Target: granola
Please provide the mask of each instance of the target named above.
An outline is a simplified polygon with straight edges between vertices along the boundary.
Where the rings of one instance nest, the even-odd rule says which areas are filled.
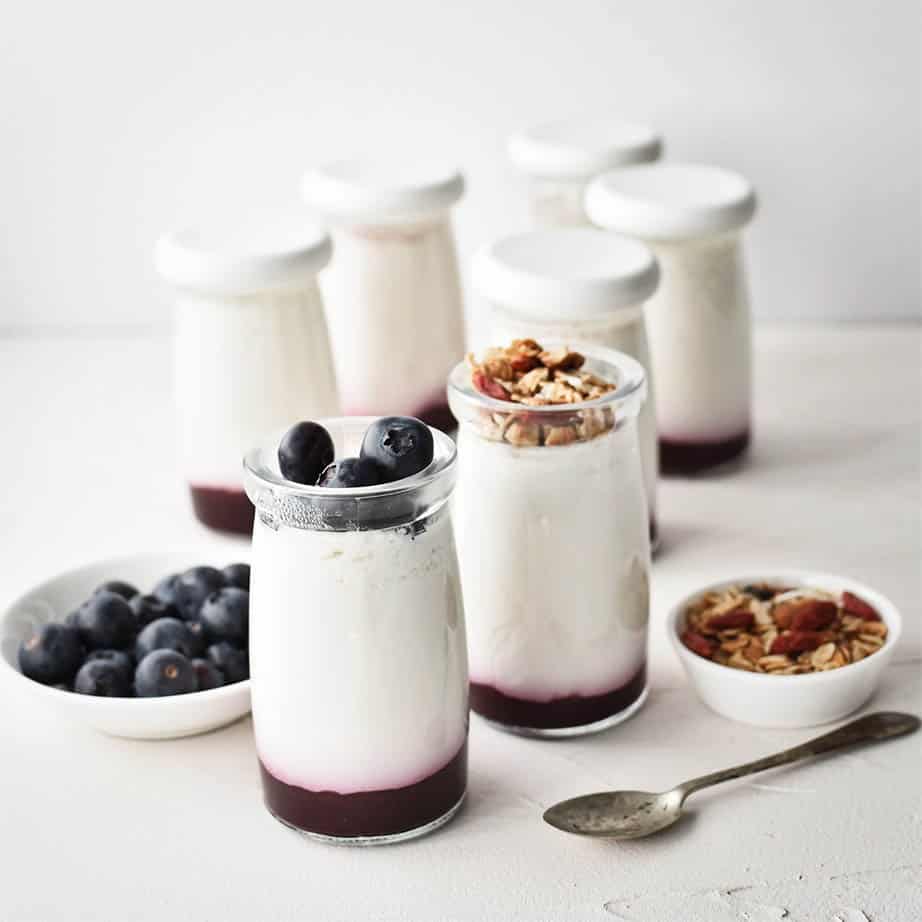
[[[594,438],[613,428],[616,420],[611,408],[582,408],[577,405],[596,399],[616,390],[616,384],[601,378],[584,369],[585,356],[564,346],[546,350],[533,339],[516,339],[507,347],[488,348],[480,360],[470,353],[466,359],[471,368],[471,382],[476,390],[492,398],[521,406],[521,411],[485,412],[482,430],[486,437],[524,447],[561,446]],[[529,412],[527,407],[562,407],[561,413]]]
[[[756,583],[706,593],[687,607],[681,641],[694,653],[722,665],[764,674],[791,675],[825,671],[842,667],[876,653],[886,640],[889,629],[873,606],[850,592],[832,593],[810,587],[792,588]]]

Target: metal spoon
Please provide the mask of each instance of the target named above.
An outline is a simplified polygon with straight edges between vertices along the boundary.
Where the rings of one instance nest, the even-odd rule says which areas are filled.
[[[629,791],[604,792],[586,795],[561,802],[549,808],[542,816],[547,823],[565,832],[592,837],[623,839],[644,837],[665,829],[680,819],[684,802],[689,795],[703,788],[862,742],[887,739],[914,731],[920,727],[920,719],[913,715],[896,712],[878,712],[857,719],[831,732],[789,749],[748,763],[687,781],[664,793]]]

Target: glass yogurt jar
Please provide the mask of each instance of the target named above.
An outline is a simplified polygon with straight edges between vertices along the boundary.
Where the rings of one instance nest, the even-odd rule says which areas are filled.
[[[564,345],[547,343],[538,365],[528,368],[541,347],[527,339],[505,350],[490,350],[482,364],[456,366],[449,380],[450,403],[460,423],[458,485],[453,511],[468,621],[472,710],[503,729],[534,736],[573,736],[614,725],[634,713],[645,699],[650,550],[636,421],[644,398],[644,374],[640,364],[626,355],[597,347],[587,350],[583,366]],[[530,404],[512,401],[510,392],[536,395]],[[510,374],[503,362],[523,369]],[[553,376],[544,362],[557,363]]]
[[[157,269],[174,288],[174,388],[184,469],[196,515],[207,527],[249,535],[253,525],[254,510],[243,489],[241,459],[249,448],[293,418],[337,414],[339,405],[323,307],[316,277],[332,254],[329,236],[301,220],[289,223],[247,224],[238,228],[190,228],[161,237],[156,250]]]
[[[586,196],[587,211],[596,224],[645,241],[656,254],[661,274],[659,288],[647,305],[647,320],[657,392],[657,414],[662,472],[673,474],[692,474],[735,460],[748,449],[751,430],[751,331],[750,308],[741,247],[741,231],[754,214],[756,200],[752,184],[737,174],[710,166],[665,164],[613,170],[591,183]]]
[[[506,342],[528,336],[541,342],[545,340],[598,345],[626,353],[641,363],[646,374],[647,398],[638,414],[638,433],[645,490],[650,518],[651,542],[656,543],[656,486],[659,466],[653,389],[643,303],[655,292],[659,271],[652,253],[643,244],[594,228],[557,228],[506,237],[479,251],[474,260],[473,280],[476,290],[488,300],[491,310],[490,342]]]
[[[467,667],[464,615],[448,503],[456,475],[456,453],[451,438],[433,429],[434,459],[421,473],[392,483],[350,488],[309,487],[281,477],[274,442],[250,453],[245,460],[247,492],[257,509],[252,552],[250,652],[254,730],[266,806],[278,820],[314,838],[360,844],[397,841],[421,835],[443,824],[457,811],[465,793],[468,710]],[[341,418],[320,421],[333,438],[337,456],[355,455],[371,419]]]
[[[539,124],[510,136],[506,146],[510,163],[527,178],[530,213],[533,223],[538,227],[588,225],[583,199],[587,183],[596,176],[615,167],[658,160],[663,146],[660,136],[645,126],[609,118],[583,116]]]
[[[455,427],[444,396],[444,378],[464,348],[463,311],[458,267],[450,210],[463,194],[463,177],[454,169],[426,164],[348,161],[335,163],[307,172],[302,183],[303,198],[312,211],[332,226],[337,253],[323,283],[344,413],[359,415],[405,414],[447,431]]]

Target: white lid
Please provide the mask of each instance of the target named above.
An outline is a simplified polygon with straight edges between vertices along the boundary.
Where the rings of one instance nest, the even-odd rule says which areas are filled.
[[[328,233],[303,218],[276,218],[259,222],[241,221],[234,226],[210,225],[184,228],[164,235],[156,245],[155,262],[158,272],[169,282],[177,287],[213,292],[236,293],[289,286],[313,277],[330,261],[332,246]]]
[[[342,223],[370,221],[399,221],[416,219],[447,209],[460,198],[464,190],[464,178],[454,166],[430,162],[411,162],[399,159],[384,159],[375,161],[341,161],[310,169],[302,179],[302,197],[310,208],[329,220]]]
[[[490,301],[516,309],[528,315],[561,320],[561,312],[567,312],[569,316],[588,317],[639,304],[652,294],[658,284],[659,272],[655,257],[644,244],[593,228],[559,228],[531,232],[503,238],[479,251],[474,259],[473,282],[478,291]]]
[[[755,213],[756,198],[753,186],[741,175],[713,166],[666,163],[623,168],[607,172],[590,183],[585,200],[586,213],[594,223],[611,230],[651,240],[679,240],[728,231],[745,225]]]
[[[520,170],[536,177],[586,179],[618,166],[653,161],[659,157],[662,146],[661,137],[649,127],[628,122],[594,117],[590,118],[576,118],[545,123],[515,134],[507,141],[507,152],[512,163]]]

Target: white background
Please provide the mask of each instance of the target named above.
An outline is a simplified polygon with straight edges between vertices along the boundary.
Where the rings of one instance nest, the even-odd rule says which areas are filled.
[[[297,182],[305,165],[325,158],[378,152],[386,145],[446,153],[467,170],[470,191],[457,216],[462,253],[523,223],[523,204],[503,157],[503,137],[515,125],[575,110],[596,109],[650,121],[666,135],[668,156],[711,161],[739,169],[755,181],[763,204],[749,238],[755,308],[762,318],[907,318],[919,312],[920,201],[919,8],[914,1],[710,0],[530,0],[526,2],[407,0],[291,0],[139,3],[33,1],[9,7],[0,36],[0,329],[78,328],[87,324],[144,328],[166,325],[165,296],[151,269],[150,249],[160,230],[203,214],[232,215],[245,204],[297,205]]]

